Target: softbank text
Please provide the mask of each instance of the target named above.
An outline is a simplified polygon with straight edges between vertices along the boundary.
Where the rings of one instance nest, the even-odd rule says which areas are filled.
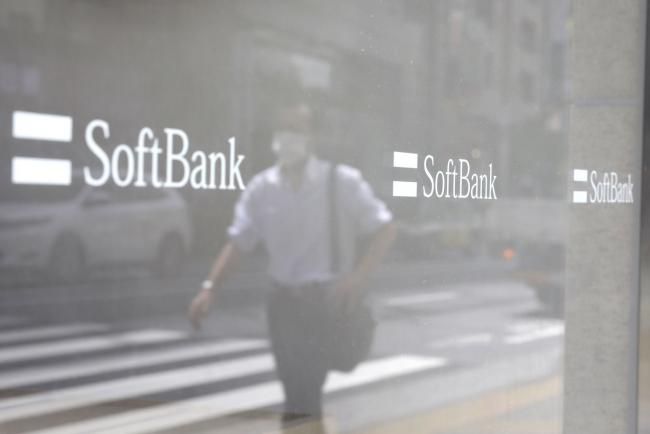
[[[107,142],[110,138],[109,124],[102,120],[92,120],[85,129],[85,141],[88,148],[100,163],[100,167],[84,167],[83,171],[85,182],[92,186],[101,186],[112,180],[117,186],[124,187],[130,186],[143,187],[150,185],[156,188],[180,188],[188,185],[195,189],[208,189],[231,190],[246,188],[239,168],[245,157],[237,153],[235,137],[231,137],[228,141],[229,146],[228,153],[218,152],[207,153],[200,150],[190,151],[190,142],[187,134],[182,129],[164,128],[164,139],[165,147],[161,147],[160,142],[151,128],[145,127],[140,130],[135,148],[125,144],[118,144],[109,154],[96,139]],[[162,178],[159,173],[164,164],[165,169]]]
[[[591,189],[589,196],[589,203],[633,203],[633,184],[630,173],[625,179],[620,181],[617,172],[612,172],[604,173],[600,177],[597,171],[591,171],[589,178]]]
[[[434,170],[435,160],[432,155],[427,155],[424,160],[424,170],[429,182],[422,187],[422,192],[425,197],[429,198],[435,195],[438,198],[478,199],[487,200],[496,200],[497,196],[495,187],[495,183],[497,176],[493,174],[492,162],[488,165],[488,169],[486,173],[480,173],[473,170],[469,161],[465,159],[448,159],[444,169]]]

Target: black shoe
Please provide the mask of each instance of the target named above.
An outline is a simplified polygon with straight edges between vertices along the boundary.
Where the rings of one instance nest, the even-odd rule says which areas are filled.
[[[284,433],[291,434],[326,434],[326,429],[322,418],[320,415],[316,416],[309,414],[287,413],[283,413],[281,420],[281,426]]]

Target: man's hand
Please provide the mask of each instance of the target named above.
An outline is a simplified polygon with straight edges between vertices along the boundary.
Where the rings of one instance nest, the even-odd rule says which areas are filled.
[[[214,302],[215,292],[222,282],[230,269],[232,269],[237,262],[240,255],[239,251],[233,243],[229,241],[221,250],[212,266],[211,270],[204,284],[209,283],[208,287],[204,286],[200,292],[195,296],[190,305],[188,311],[188,316],[195,330],[200,329],[202,319],[209,311]]]
[[[188,316],[195,331],[201,329],[201,321],[208,313],[214,301],[214,290],[202,289],[194,298],[191,303],[188,310]]]
[[[336,304],[346,311],[349,312],[355,307],[360,300],[367,278],[363,273],[357,272],[353,272],[343,277],[339,282],[337,282],[334,288],[334,295]]]
[[[393,223],[389,222],[378,228],[372,236],[367,250],[359,262],[355,270],[343,278],[335,286],[334,291],[334,295],[338,303],[349,312],[359,303],[361,296],[370,274],[377,266],[392,244],[396,235],[396,230]]]

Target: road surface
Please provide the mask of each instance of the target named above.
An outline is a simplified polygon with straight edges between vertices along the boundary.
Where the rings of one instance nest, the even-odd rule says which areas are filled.
[[[251,291],[228,290],[200,333],[192,333],[183,314],[184,304],[177,309],[146,309],[146,301],[156,306],[156,289],[168,294],[174,291],[152,278],[135,278],[131,280],[94,282],[87,301],[74,303],[83,287],[31,287],[4,291],[0,323],[0,433],[76,434],[99,433],[243,433],[276,431],[283,394],[275,376],[265,326],[263,297]],[[486,275],[478,265],[466,271],[464,280],[420,275],[418,279],[397,278],[371,294],[379,326],[371,357],[350,374],[332,373],[326,384],[327,423],[332,432],[374,433],[411,432],[472,434],[485,433],[560,433],[564,325],[562,319],[544,309],[529,286],[504,269],[500,275]],[[167,300],[186,301],[194,286]],[[140,294],[136,307],[124,304],[129,295]],[[194,277],[177,279],[178,288],[193,281]],[[45,302],[68,298],[69,304]],[[242,276],[239,285],[247,288],[247,277]],[[402,272],[412,276],[413,268]]]

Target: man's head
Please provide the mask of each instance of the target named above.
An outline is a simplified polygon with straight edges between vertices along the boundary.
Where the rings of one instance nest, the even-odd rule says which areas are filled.
[[[272,144],[272,149],[278,159],[278,163],[282,166],[286,168],[302,164],[312,154],[312,137],[313,117],[311,109],[303,103],[284,106],[279,109],[275,121],[275,127]]]

